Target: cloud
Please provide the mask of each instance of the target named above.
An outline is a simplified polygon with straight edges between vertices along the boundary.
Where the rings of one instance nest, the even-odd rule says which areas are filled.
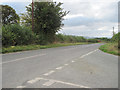
[[[112,35],[112,28],[107,27],[103,29],[98,27],[92,27],[94,26],[89,27],[84,25],[80,26],[76,26],[68,27],[64,27],[63,30],[62,30],[58,33],[62,33],[68,35],[75,35],[80,36],[93,37],[111,37]],[[102,30],[97,30],[100,29]]]
[[[54,1],[66,3],[64,2],[72,2],[70,3],[77,2],[118,2],[120,0],[52,0]]]
[[[64,26],[63,29],[59,32],[61,33],[69,35],[76,35],[81,36],[96,37],[112,37],[113,28],[112,28],[114,25],[116,34],[118,31],[118,23],[116,23],[106,22],[108,23],[104,22],[106,23],[101,22],[97,22],[92,25],[88,25],[84,24],[86,25],[71,26]]]
[[[67,17],[66,15],[66,20],[63,22],[65,25],[62,31],[60,32],[64,33],[63,32],[67,34],[81,35],[84,36],[96,36],[100,37],[104,36],[108,37],[112,37],[112,28],[114,25],[116,34],[118,31],[117,24],[118,26],[118,3],[116,2],[83,2],[79,1],[77,2],[64,2],[63,6],[65,10],[71,11],[70,12]]]
[[[68,19],[73,18],[84,16],[85,15],[81,14],[70,15],[69,14],[65,16],[64,19]]]
[[[99,19],[108,17],[106,18],[114,17],[112,16],[117,15],[117,10],[118,12],[117,7],[118,9],[117,4],[116,2],[108,2],[110,3],[102,2],[93,2],[95,3],[91,2],[93,3],[89,2],[76,2],[70,3],[72,2],[66,2],[68,3],[64,3],[63,6],[65,10],[69,11],[71,12],[67,15],[70,17],[71,16],[76,16],[74,15],[78,16],[81,15],[86,17],[90,17],[94,18],[92,17]]]
[[[90,25],[99,21],[99,20],[96,19],[91,17],[89,18],[90,17],[79,16],[81,17],[70,18],[63,21],[63,22],[65,25],[66,26],[73,26],[86,25]]]
[[[27,6],[31,3],[29,2],[18,2],[20,3],[16,2],[5,2],[1,5],[8,5],[15,9],[15,10],[17,14],[24,13],[26,9],[26,5]]]
[[[21,0],[23,1],[19,0],[0,0],[0,3],[11,2],[32,2],[32,0]]]

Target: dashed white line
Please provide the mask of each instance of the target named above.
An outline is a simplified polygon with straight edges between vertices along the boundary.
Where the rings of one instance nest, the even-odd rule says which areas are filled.
[[[15,88],[25,88],[27,86],[18,86]]]
[[[70,64],[64,64],[66,66]]]
[[[31,58],[35,58],[33,57],[43,56],[47,54],[39,54],[37,55],[32,56],[21,58],[10,61],[8,61],[0,63],[0,64],[4,64],[14,62],[26,59],[30,60],[28,59]]]
[[[27,83],[32,84],[40,80],[42,78],[35,78],[35,79],[27,81]]]
[[[43,75],[47,76],[55,72],[56,71],[52,70],[50,72],[43,74]]]
[[[70,62],[74,62],[76,61],[72,61]]]
[[[55,83],[55,82],[68,85],[74,86],[82,88],[91,88],[86,86],[85,86],[72,83],[60,81],[51,79],[39,78],[40,77],[36,78],[27,82],[27,83],[32,84],[40,80],[50,80],[42,85],[49,86]],[[40,56],[46,55],[44,54],[40,54],[42,55],[37,55],[23,58],[17,59],[12,61],[4,62],[2,63],[7,63],[21,60],[35,57]],[[98,50],[98,49],[95,50],[90,52],[80,57],[81,58],[83,58],[88,55]],[[50,72],[43,74],[43,75],[47,76],[55,72],[56,71],[52,70]],[[27,86],[19,86],[16,88],[24,88]],[[59,70],[63,68],[63,66],[57,68],[55,68]],[[66,66],[70,64],[64,64]],[[76,61],[72,61],[70,62],[74,62]],[[1,64],[1,63],[0,62],[0,64]]]
[[[85,58],[83,57],[87,56],[92,53],[98,50],[98,49],[95,50],[90,52],[80,57],[81,58]]]
[[[63,68],[63,66],[59,67],[55,68],[58,70],[59,70]]]

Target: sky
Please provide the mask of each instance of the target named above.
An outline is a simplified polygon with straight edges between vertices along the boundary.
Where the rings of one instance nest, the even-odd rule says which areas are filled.
[[[67,35],[85,36],[86,37],[112,37],[112,33],[113,31],[112,27],[115,27],[115,31],[117,34],[118,30],[118,1],[116,0],[52,0],[54,1],[61,2],[63,3],[62,8],[64,8],[65,11],[70,11],[70,13],[66,16],[64,18],[65,20],[63,21],[64,25],[62,29],[58,32]],[[1,0],[0,3],[1,4],[5,4],[9,5],[15,9],[17,13],[17,14],[24,13],[25,11],[25,6],[27,6],[33,1],[31,0]]]

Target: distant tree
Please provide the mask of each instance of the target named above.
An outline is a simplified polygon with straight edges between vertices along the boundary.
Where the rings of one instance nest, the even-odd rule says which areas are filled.
[[[5,24],[12,24],[19,23],[20,18],[19,17],[16,13],[16,11],[11,7],[7,5],[2,5],[2,22],[3,26]]]
[[[34,17],[34,32],[41,37],[40,38],[40,39],[43,38],[42,41],[46,40],[44,41],[48,42],[46,41],[51,42],[55,41],[54,40],[55,33],[58,32],[63,25],[62,20],[65,20],[62,18],[70,12],[64,11],[63,12],[63,8],[61,8],[62,3],[50,2],[35,2],[34,5],[34,13],[33,11]],[[22,21],[24,21],[24,24],[28,26],[28,25],[31,26],[32,26],[32,4],[30,4],[30,5],[25,8],[27,8],[27,12],[26,14],[22,14]]]
[[[99,38],[94,38],[97,39],[100,43],[101,41],[104,42],[109,42],[110,40],[110,39],[106,37],[103,37]]]

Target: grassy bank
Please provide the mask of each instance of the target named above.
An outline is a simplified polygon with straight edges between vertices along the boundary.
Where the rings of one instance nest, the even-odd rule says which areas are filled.
[[[7,53],[21,51],[34,50],[39,49],[43,49],[57,47],[67,46],[76,45],[89,44],[91,43],[85,42],[82,42],[78,43],[59,43],[46,45],[29,45],[21,46],[17,46],[3,47],[2,49],[2,53]]]
[[[120,57],[120,53],[118,49],[118,43],[107,43],[107,44],[100,46],[100,48],[99,49],[107,53],[114,54],[115,55],[119,55]]]

